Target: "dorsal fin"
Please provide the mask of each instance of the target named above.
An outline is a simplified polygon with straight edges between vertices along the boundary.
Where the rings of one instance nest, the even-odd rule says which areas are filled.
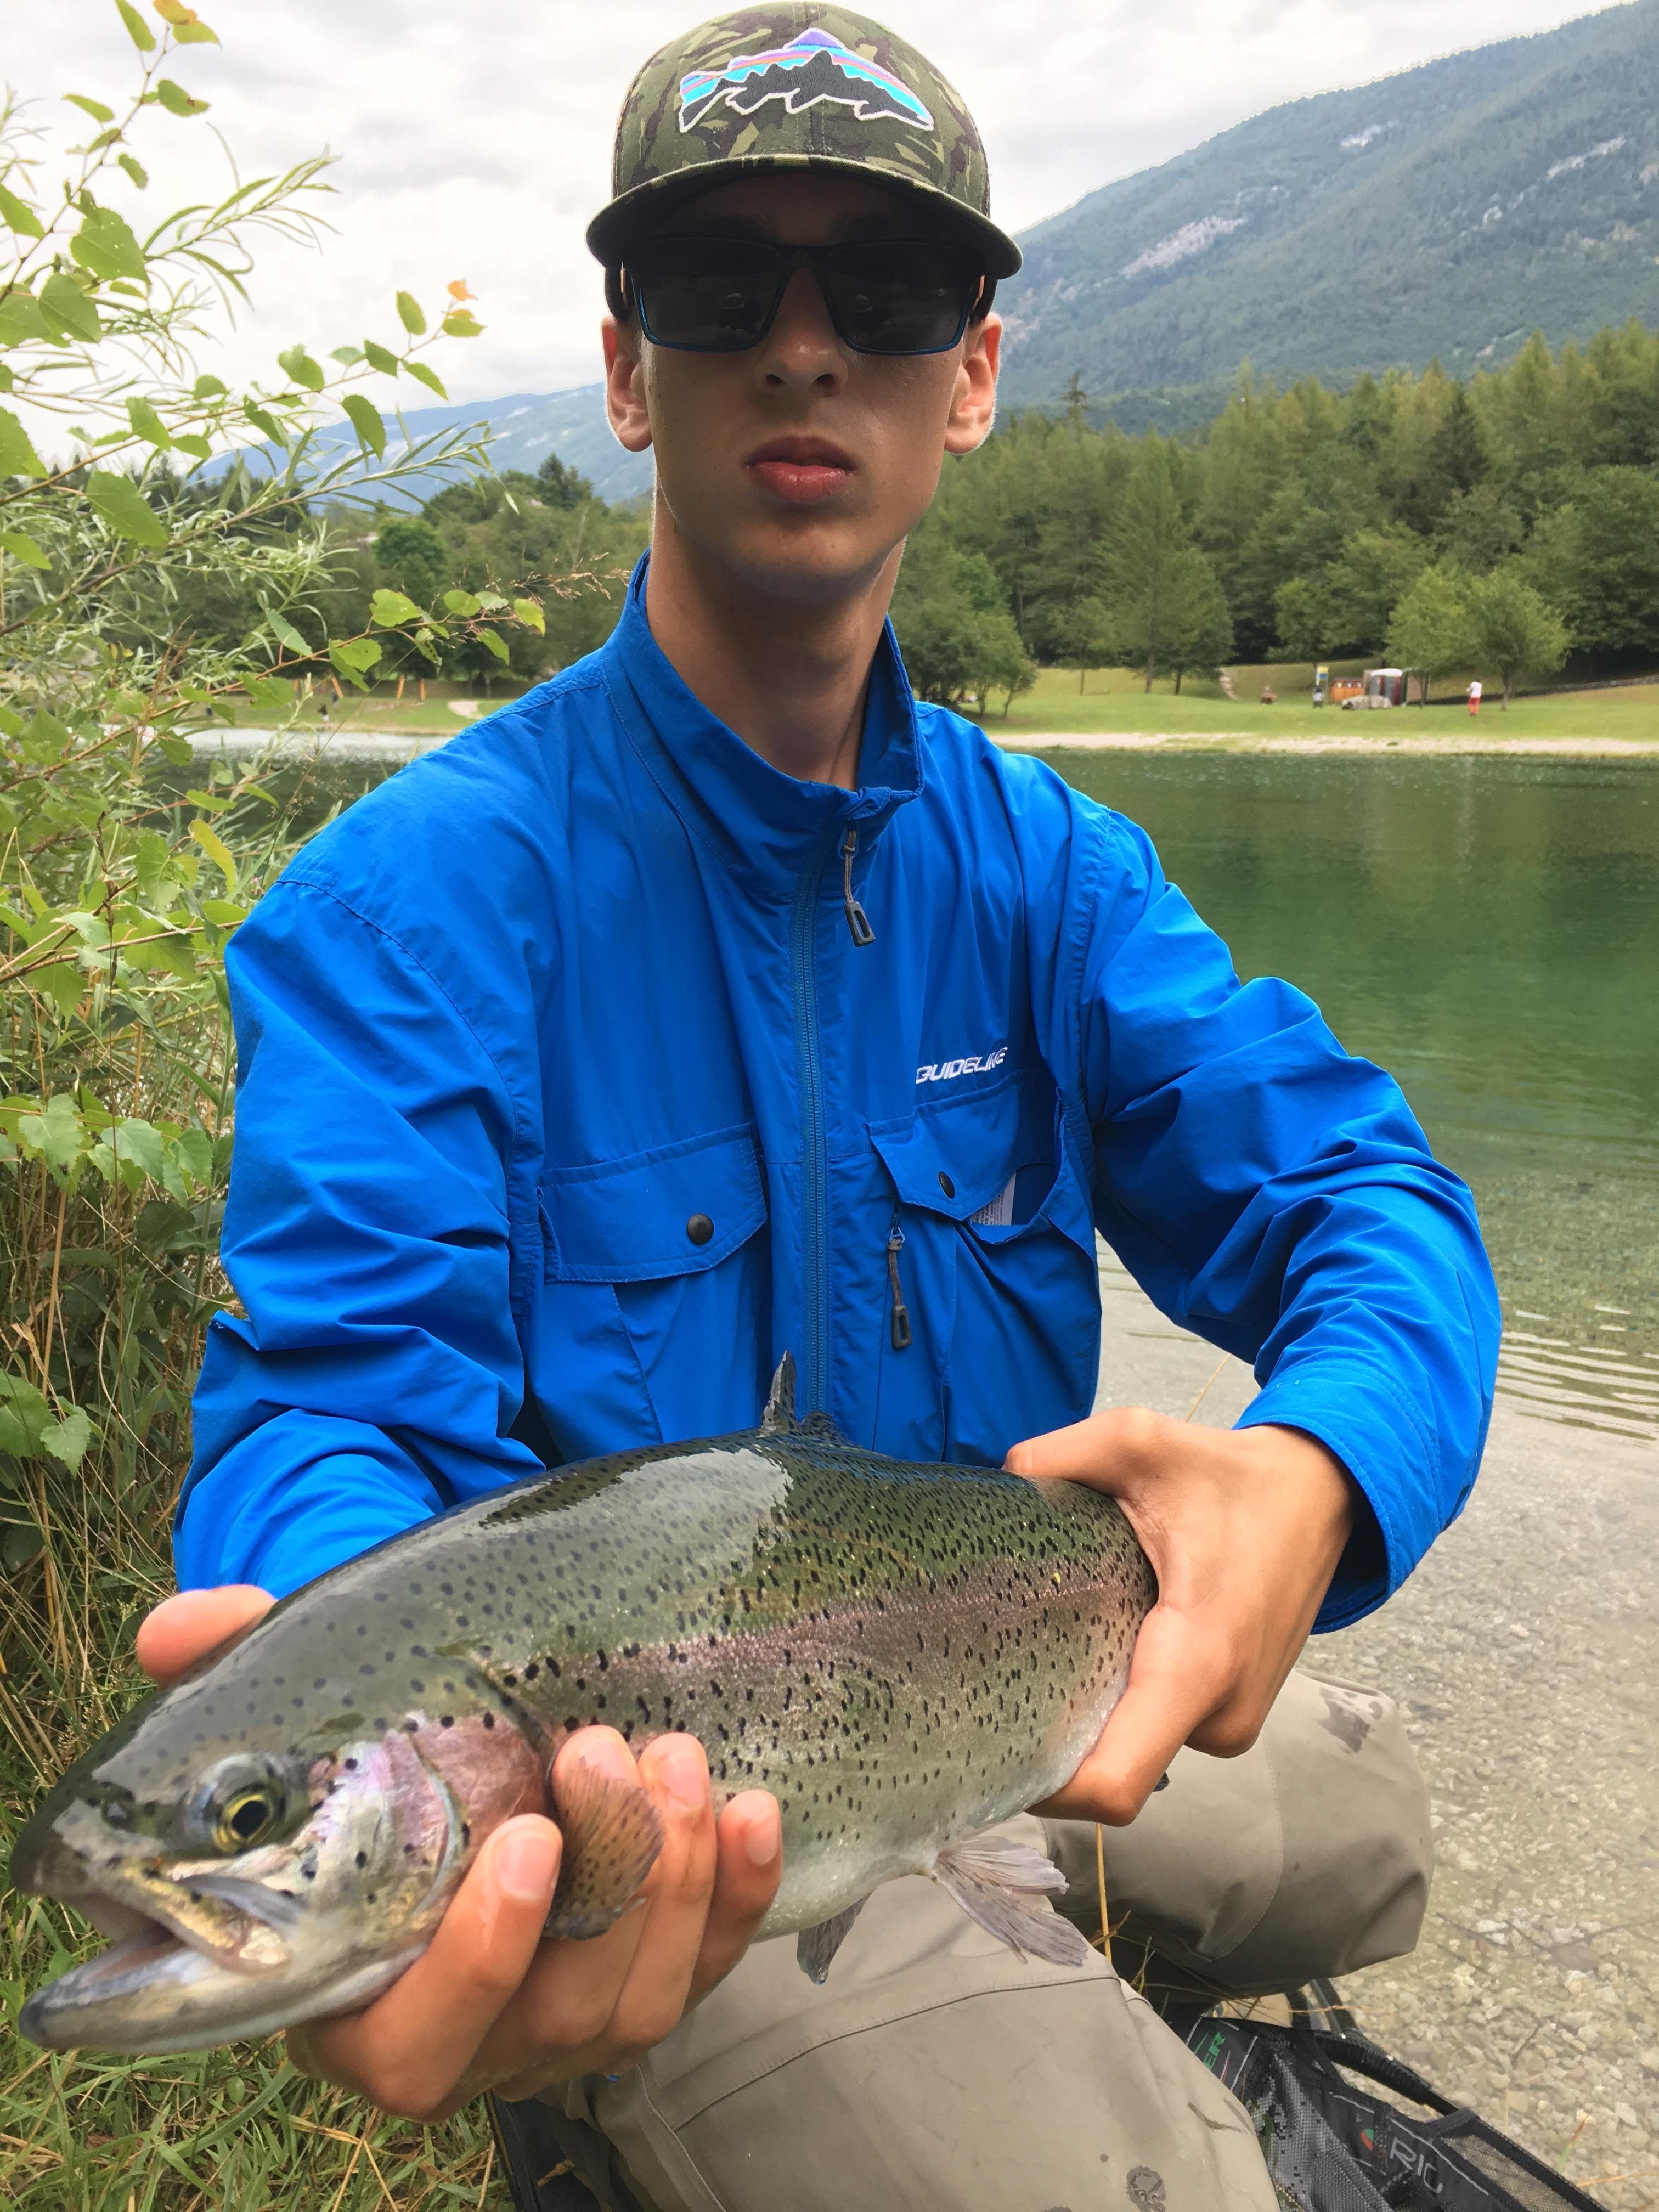
[[[775,1373],[761,1426],[762,1434],[787,1434],[795,1432],[797,1425],[795,1413],[796,1369],[792,1352],[786,1350]]]

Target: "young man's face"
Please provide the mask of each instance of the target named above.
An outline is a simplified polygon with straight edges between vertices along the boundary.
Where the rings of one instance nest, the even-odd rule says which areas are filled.
[[[610,420],[629,449],[655,448],[661,528],[672,528],[693,558],[708,562],[767,596],[830,599],[870,584],[930,504],[945,453],[972,451],[991,429],[1000,325],[994,314],[969,323],[963,338],[947,353],[884,356],[854,351],[836,332],[812,273],[795,271],[769,330],[749,351],[702,354],[652,345],[634,321],[605,325]],[[926,216],[897,196],[855,178],[813,173],[760,176],[715,188],[665,221],[659,234],[731,234],[807,246],[876,235],[906,238],[933,234]]]

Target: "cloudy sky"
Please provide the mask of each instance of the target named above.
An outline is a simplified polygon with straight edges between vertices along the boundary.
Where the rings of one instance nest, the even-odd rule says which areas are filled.
[[[151,173],[150,207],[225,189],[228,168],[216,126],[246,178],[326,148],[337,155],[328,213],[336,232],[319,252],[281,244],[263,251],[240,329],[201,363],[236,377],[275,375],[275,351],[301,338],[317,351],[368,335],[396,339],[392,294],[404,286],[430,302],[457,276],[477,294],[483,337],[446,343],[436,362],[458,399],[558,390],[593,378],[601,288],[580,240],[586,220],[607,195],[611,137],[620,99],[638,62],[702,12],[691,0],[200,0],[223,45],[181,50],[172,73],[212,108],[189,123],[149,110],[137,149]],[[994,212],[1015,230],[1282,100],[1393,74],[1453,49],[1543,29],[1589,10],[1547,0],[885,0],[881,17],[932,57],[969,100],[991,152]],[[78,91],[115,103],[132,79],[135,56],[110,0],[7,0],[0,70],[42,123],[81,122],[60,95]]]

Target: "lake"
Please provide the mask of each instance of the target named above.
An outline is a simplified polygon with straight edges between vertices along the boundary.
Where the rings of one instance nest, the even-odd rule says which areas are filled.
[[[1659,766],[1500,758],[1377,759],[1098,751],[1047,755],[1072,784],[1141,823],[1156,839],[1167,872],[1230,943],[1241,975],[1283,975],[1316,997],[1345,1046],[1393,1071],[1439,1152],[1474,1189],[1504,1297],[1506,1334],[1500,1387],[1555,1417],[1659,1441]]]

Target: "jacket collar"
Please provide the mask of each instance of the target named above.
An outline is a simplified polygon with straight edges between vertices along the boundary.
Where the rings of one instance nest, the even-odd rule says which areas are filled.
[[[759,896],[793,897],[803,872],[830,833],[847,823],[858,828],[860,854],[868,850],[898,806],[921,793],[922,780],[915,703],[890,623],[884,625],[872,667],[855,791],[793,778],[772,767],[700,702],[672,668],[652,635],[644,607],[648,552],[634,571],[621,619],[599,657],[606,688],[618,720],[670,804],[692,832],[714,848],[736,876]]]

